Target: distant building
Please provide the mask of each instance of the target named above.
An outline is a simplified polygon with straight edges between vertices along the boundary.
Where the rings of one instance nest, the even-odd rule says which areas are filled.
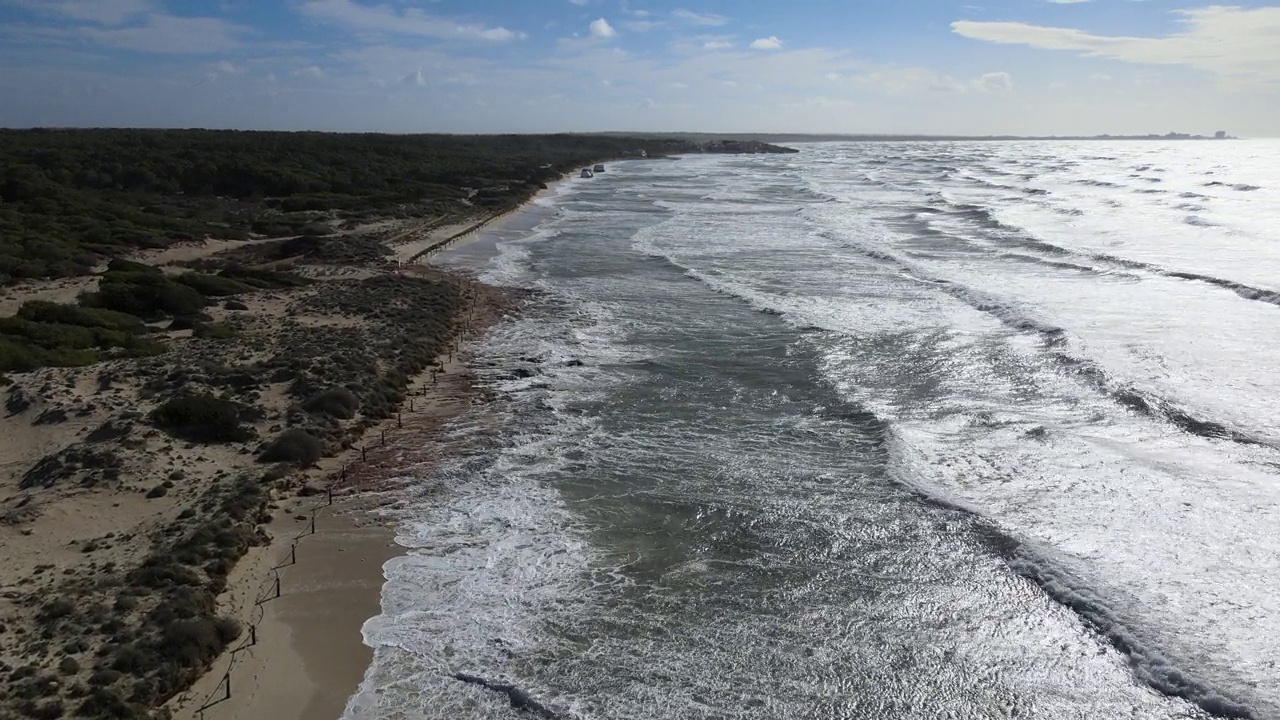
[[[1226,139],[1227,135],[1226,131],[1219,130],[1214,135],[1215,139]]]

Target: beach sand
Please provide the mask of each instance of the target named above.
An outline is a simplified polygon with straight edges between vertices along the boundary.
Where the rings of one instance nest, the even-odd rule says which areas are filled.
[[[272,541],[249,549],[226,576],[226,590],[217,598],[217,615],[238,619],[243,631],[206,674],[162,706],[175,718],[338,718],[362,679],[373,655],[360,633],[365,621],[379,613],[384,563],[402,551],[393,540],[395,486],[408,471],[421,476],[444,450],[431,440],[448,421],[472,410],[478,400],[457,347],[438,359],[442,369],[434,379],[430,368],[408,382],[408,394],[399,411],[354,439],[354,446],[304,472],[291,472],[268,507],[271,521],[262,526]],[[135,362],[124,358],[82,368],[45,368],[17,376],[18,384],[4,390],[6,405],[0,413],[0,545],[0,627],[0,660],[12,668],[27,662],[31,650],[15,627],[34,626],[40,597],[59,591],[68,578],[102,565],[131,567],[153,550],[153,539],[180,518],[223,473],[260,472],[253,446],[178,442],[149,428],[144,417],[150,406],[137,404],[146,375],[135,370]],[[50,453],[84,444],[89,433],[120,413],[121,408],[136,408],[140,415],[126,442],[102,441],[120,459],[119,480],[96,487],[81,483],[80,475],[93,479],[93,467],[49,487],[20,487],[24,474]],[[235,315],[253,337],[269,337],[284,316],[301,325],[345,327],[354,323],[350,317],[294,310],[292,300],[307,290],[254,292],[243,297],[246,308]],[[450,273],[472,305],[462,316],[469,324],[461,343],[518,309],[522,294],[472,282],[468,273]],[[7,312],[32,299],[70,300],[82,289],[83,278],[8,289],[1,300]],[[267,437],[292,402],[280,383],[266,383],[256,401],[274,419],[261,422],[260,437]],[[189,243],[143,259],[156,264],[203,257],[218,250],[252,243]],[[397,269],[357,265],[318,268],[320,272],[373,276]],[[418,263],[398,269],[403,274],[443,279],[442,270]],[[207,308],[216,322],[233,315],[220,305]],[[167,334],[178,348],[189,339],[190,331]],[[336,503],[329,507],[323,488],[333,485]],[[225,694],[229,669],[231,692],[228,700],[205,707]],[[297,535],[308,530],[316,503],[315,534]],[[280,597],[258,602],[273,593],[278,574]],[[164,480],[169,492],[151,492]],[[486,234],[473,232],[458,245]],[[439,234],[451,229],[437,222]],[[237,362],[258,358],[250,353]]]
[[[234,568],[220,604],[221,612],[241,620],[247,632],[233,647],[256,640],[255,644],[233,654],[224,654],[200,680],[166,705],[176,720],[337,720],[362,680],[372,658],[372,649],[364,644],[361,630],[364,622],[380,613],[384,563],[404,551],[394,543],[394,512],[381,511],[397,502],[396,480],[408,470],[419,474],[444,452],[429,440],[449,421],[472,409],[476,398],[463,357],[455,353],[440,359],[444,370],[432,381],[429,372],[412,379],[409,387],[420,389],[402,407],[400,423],[393,418],[366,434],[369,450],[363,457],[358,447],[340,457],[323,459],[313,475],[334,479],[347,466],[348,485],[341,487],[331,508],[323,495],[282,500],[269,527],[274,541],[266,548],[254,548]],[[512,301],[507,292],[477,284],[476,292],[488,298],[474,305],[473,333],[500,321]],[[309,529],[311,512],[316,507],[315,533],[298,538],[294,552],[296,563],[289,564],[295,534]],[[280,578],[280,596],[259,604],[255,601],[274,594],[276,572]],[[406,272],[435,272],[427,268],[409,267]],[[492,221],[506,223],[518,210]],[[452,229],[445,225],[432,233],[446,234]],[[473,232],[463,243],[485,235]],[[227,698],[226,683],[229,673],[231,690]]]
[[[257,642],[236,654],[235,662],[221,662],[187,694],[187,702],[173,705],[174,717],[202,717],[206,720],[262,718],[273,720],[297,720],[340,717],[349,696],[356,690],[372,658],[372,650],[363,643],[361,628],[365,620],[379,613],[383,563],[400,552],[391,531],[367,512],[368,499],[347,499],[316,512],[315,533],[304,536],[294,551],[295,562],[290,563],[290,544],[287,537],[247,563],[248,575],[262,578],[257,591],[273,597],[274,574],[270,568],[279,564],[280,595],[256,607],[249,603],[243,610],[259,617],[254,635]],[[309,528],[312,503],[301,497],[296,504],[307,519],[293,524]],[[226,675],[230,669],[230,698],[217,702],[226,696]],[[281,513],[276,523],[290,523],[293,519]],[[198,708],[213,701],[201,714]]]
[[[212,670],[166,705],[176,720],[304,720],[339,719],[349,698],[357,689],[372,658],[372,649],[364,644],[361,630],[365,621],[380,613],[384,563],[403,551],[394,541],[395,481],[409,469],[419,473],[437,459],[440,451],[430,440],[446,423],[471,409],[475,395],[462,356],[450,355],[434,383],[426,373],[410,383],[421,391],[402,407],[401,422],[391,420],[367,434],[369,450],[362,456],[358,449],[342,457],[323,460],[318,471],[334,478],[346,463],[348,484],[337,489],[332,507],[324,495],[296,496],[280,502],[269,527],[274,539],[268,547],[252,549],[234,568],[220,604],[223,613],[241,620],[247,632],[233,647],[257,642],[214,663]],[[485,327],[499,319],[497,312],[478,318],[475,327]],[[230,675],[231,697],[224,699],[226,676]],[[279,597],[273,597],[277,571],[280,579]],[[315,533],[309,532],[313,510]]]

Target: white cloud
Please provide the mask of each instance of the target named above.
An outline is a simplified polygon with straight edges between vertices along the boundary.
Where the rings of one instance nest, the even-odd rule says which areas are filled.
[[[464,24],[431,15],[415,8],[406,8],[401,12],[387,5],[369,6],[348,0],[307,0],[298,9],[303,15],[357,31],[402,35],[410,35],[446,39],[494,41],[507,41],[520,38],[525,35],[502,27],[490,27],[474,24]]]
[[[156,14],[148,16],[145,26],[109,28],[95,27],[82,27],[78,32],[85,37],[101,45],[134,51],[163,54],[204,54],[228,51],[239,46],[238,36],[248,30],[217,18],[201,17],[183,17]]]
[[[580,6],[584,6],[588,4],[591,0],[569,0],[570,3]]]
[[[1033,25],[1017,22],[988,22],[960,21],[952,23],[953,32],[963,36],[994,43],[1024,45],[1042,49],[1076,51],[1090,57],[1100,57],[1138,64],[1169,65],[1186,65],[1236,79],[1269,82],[1280,81],[1280,7],[1245,9],[1237,7],[1212,6],[1204,8],[1177,11],[1186,27],[1184,31],[1162,37],[1139,37],[1098,35],[1076,29]]]
[[[703,48],[709,50],[721,50],[728,49],[733,47],[733,43],[726,40],[714,39],[716,40],[708,40],[703,43]]]
[[[1008,72],[1001,71],[983,74],[971,83],[971,87],[976,90],[982,92],[1006,92],[1013,89],[1013,82],[1012,77]]]
[[[315,79],[320,79],[324,78],[326,74],[322,68],[313,65],[294,70],[292,74],[296,76],[305,77],[309,77]]]
[[[762,38],[755,40],[750,44],[750,48],[757,50],[777,50],[781,48],[784,43],[775,36],[771,36],[766,38]]]
[[[9,3],[32,11],[62,16],[70,19],[107,25],[118,25],[132,17],[155,9],[154,3],[149,0],[5,0]]]
[[[204,66],[202,80],[206,82],[217,82],[223,78],[238,74],[243,71],[243,68],[237,66],[229,61],[224,60]]]
[[[1076,4],[1089,2],[1091,0],[1046,0],[1047,2],[1055,4]]]
[[[425,86],[427,83],[426,78],[421,68],[419,68],[414,71],[400,78],[400,82],[403,84],[419,86]]]
[[[707,26],[722,26],[728,22],[728,18],[717,14],[707,13],[699,13],[684,9],[677,9],[671,14],[676,18],[680,20],[691,24]]]
[[[611,38],[616,36],[616,32],[612,26],[603,18],[599,18],[590,24],[590,34],[595,37],[604,38]]]

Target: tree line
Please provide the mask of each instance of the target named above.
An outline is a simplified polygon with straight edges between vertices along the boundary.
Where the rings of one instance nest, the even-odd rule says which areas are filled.
[[[643,150],[651,155],[698,151],[698,144],[686,140],[586,135],[410,135],[194,130],[90,129],[0,130],[0,287],[21,279],[61,277],[87,273],[105,258],[135,250],[206,237],[245,238],[251,233],[282,235],[292,234],[322,211],[358,216],[392,212],[463,212],[474,203],[498,208],[525,200],[546,181],[581,165]]]

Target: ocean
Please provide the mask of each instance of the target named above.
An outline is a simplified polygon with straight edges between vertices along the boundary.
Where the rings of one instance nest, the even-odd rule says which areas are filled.
[[[447,430],[452,458],[416,479],[398,541],[410,550],[387,566],[381,613],[363,628],[376,657],[346,719],[561,717],[588,720],[684,718],[1280,718],[1280,200],[1280,141],[1165,142],[805,143],[798,155],[708,156],[617,162],[593,179],[567,181],[519,223],[438,261],[475,270],[486,281],[540,290],[526,313],[501,324],[467,351],[493,403]]]

